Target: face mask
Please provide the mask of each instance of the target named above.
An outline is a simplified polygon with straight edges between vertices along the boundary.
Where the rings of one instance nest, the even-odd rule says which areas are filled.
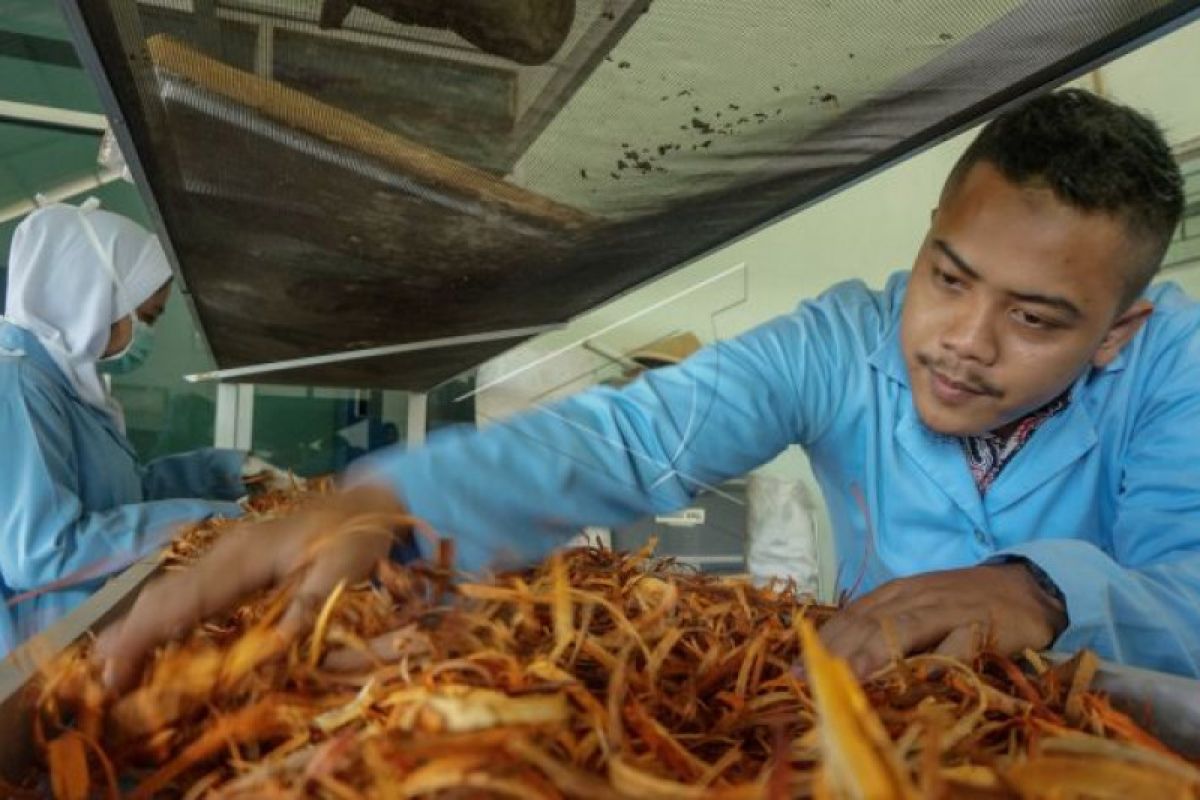
[[[112,375],[122,375],[134,371],[143,365],[149,356],[152,349],[154,338],[154,332],[152,327],[143,322],[134,313],[132,317],[133,323],[133,330],[130,341],[122,351],[113,355],[99,360],[97,367],[100,373]]]

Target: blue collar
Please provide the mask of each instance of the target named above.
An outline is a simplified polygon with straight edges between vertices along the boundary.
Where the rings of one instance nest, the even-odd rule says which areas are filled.
[[[898,306],[894,317],[878,346],[868,356],[868,362],[871,366],[898,383],[907,388],[911,388],[907,366],[902,351],[900,339],[900,306]]]

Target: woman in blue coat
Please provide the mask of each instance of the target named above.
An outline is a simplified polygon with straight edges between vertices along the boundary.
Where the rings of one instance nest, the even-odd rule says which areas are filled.
[[[128,219],[87,203],[82,207],[57,204],[34,211],[16,230],[10,253],[5,315],[0,322],[0,656],[82,602],[108,576],[162,545],[178,525],[218,515],[238,515],[245,453],[207,448],[142,465],[125,435],[123,415],[100,373],[125,366],[145,349],[149,328],[165,305],[171,274],[159,240]]]

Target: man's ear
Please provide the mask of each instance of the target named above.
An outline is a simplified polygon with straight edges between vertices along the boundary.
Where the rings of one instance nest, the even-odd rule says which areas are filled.
[[[1140,329],[1154,310],[1153,302],[1143,299],[1138,299],[1116,319],[1105,336],[1093,357],[1092,362],[1095,367],[1102,368],[1107,366],[1115,359],[1122,349]]]

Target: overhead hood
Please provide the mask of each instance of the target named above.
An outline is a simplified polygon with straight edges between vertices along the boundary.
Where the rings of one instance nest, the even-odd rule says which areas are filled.
[[[218,366],[226,369],[329,356],[261,374],[260,381],[424,390],[556,324],[796,210],[1196,15],[1198,2],[1107,0],[911,0],[883,3],[872,0],[401,0],[274,2],[263,0],[61,0],[79,40],[82,59],[98,78],[124,150],[169,243],[192,308]],[[404,351],[354,359],[397,344]]]

